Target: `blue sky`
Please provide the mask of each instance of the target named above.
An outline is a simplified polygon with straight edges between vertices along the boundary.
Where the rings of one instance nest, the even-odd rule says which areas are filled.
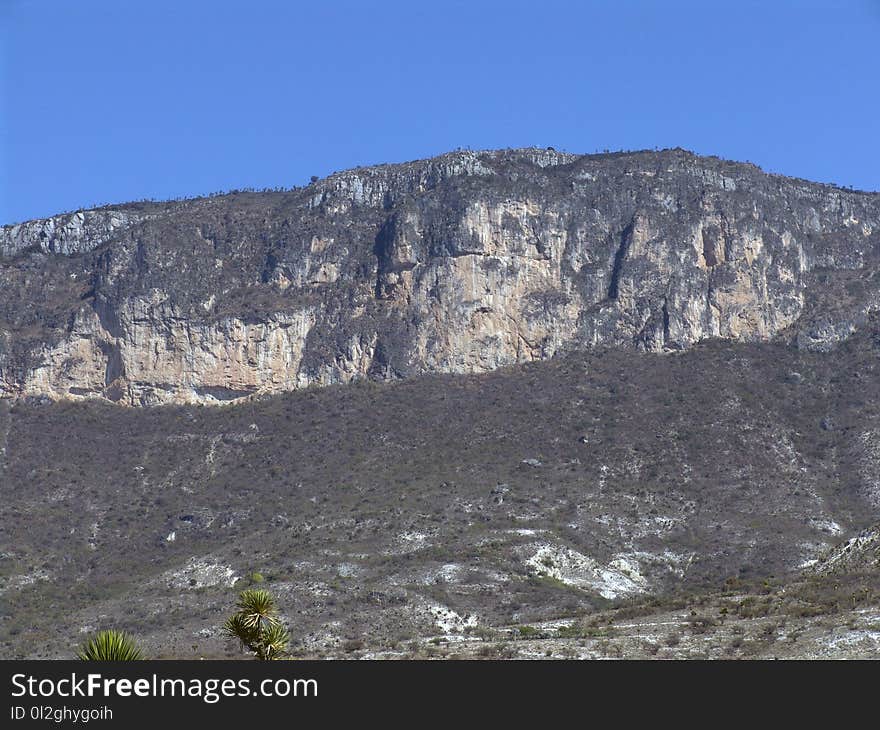
[[[754,162],[771,171],[870,190],[880,190],[880,0],[664,1],[416,2],[308,2],[264,0],[0,0],[0,224],[108,202],[202,194],[233,188],[291,186],[352,166],[425,157],[461,147],[553,146],[575,152],[681,146],[698,152]]]

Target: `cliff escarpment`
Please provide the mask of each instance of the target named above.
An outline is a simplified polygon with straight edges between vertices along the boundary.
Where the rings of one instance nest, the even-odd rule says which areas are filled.
[[[241,193],[178,202],[126,204],[0,228],[0,397],[100,398],[131,405],[228,402],[254,395],[369,378],[394,379],[426,373],[478,373],[579,349],[619,346],[657,352],[682,350],[709,338],[756,342],[777,340],[804,350],[829,350],[860,328],[880,303],[880,196],[766,174],[754,166],[695,156],[682,150],[579,156],[548,150],[528,149],[491,152],[457,152],[418,162],[354,169],[287,192]]]

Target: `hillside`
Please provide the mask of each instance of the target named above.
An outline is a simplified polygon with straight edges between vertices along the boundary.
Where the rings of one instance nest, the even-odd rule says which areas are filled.
[[[82,631],[112,622],[146,637],[152,651],[176,655],[238,655],[235,647],[219,635],[220,621],[255,571],[278,596],[301,653],[340,652],[362,640],[364,650],[386,651],[434,636],[479,635],[499,627],[589,616],[657,598],[692,600],[734,586],[785,585],[812,574],[829,549],[877,521],[880,448],[879,327],[874,321],[832,353],[804,352],[781,344],[712,342],[673,354],[596,351],[469,376],[435,375],[391,383],[315,388],[223,408],[188,406],[129,409],[94,401],[76,403],[24,402],[2,407],[2,529],[3,655],[69,656]],[[861,560],[841,572],[877,571]]]

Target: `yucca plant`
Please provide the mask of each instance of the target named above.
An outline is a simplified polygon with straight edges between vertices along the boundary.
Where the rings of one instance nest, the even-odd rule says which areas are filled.
[[[105,630],[99,632],[88,639],[81,647],[77,653],[77,658],[81,660],[106,661],[131,661],[144,659],[143,652],[134,639],[124,632],[115,630]]]
[[[239,640],[240,644],[260,660],[277,660],[285,654],[289,641],[289,632],[279,621],[275,600],[269,592],[263,589],[249,589],[240,593],[236,612],[228,618],[223,627],[227,634]]]

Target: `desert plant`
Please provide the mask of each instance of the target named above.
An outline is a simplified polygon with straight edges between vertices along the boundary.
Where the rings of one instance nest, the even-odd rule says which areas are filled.
[[[268,591],[261,589],[249,589],[240,593],[236,612],[228,618],[223,627],[225,633],[239,640],[240,644],[260,660],[273,660],[281,658],[286,651],[289,641],[289,631],[279,622],[275,600]]]
[[[131,661],[144,659],[143,652],[134,639],[124,632],[115,630],[105,630],[99,632],[88,639],[81,647],[77,653],[77,658],[81,660],[106,661]]]

